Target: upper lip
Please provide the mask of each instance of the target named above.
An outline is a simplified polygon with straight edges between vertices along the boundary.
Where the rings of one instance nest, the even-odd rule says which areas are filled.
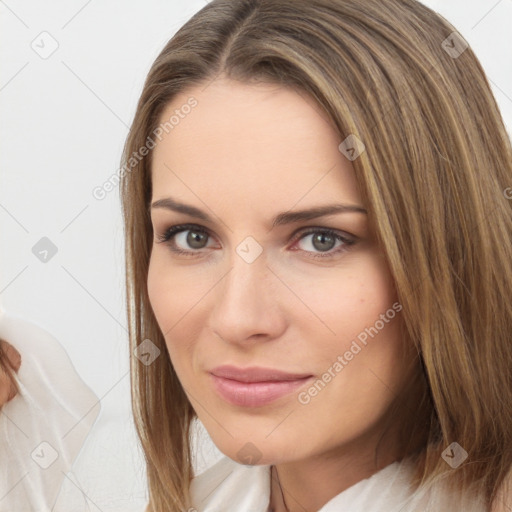
[[[253,367],[241,368],[228,365],[224,365],[215,368],[210,371],[213,375],[243,382],[254,382],[277,381],[291,381],[305,378],[311,376],[311,374],[305,374],[291,373],[276,369],[261,367]]]

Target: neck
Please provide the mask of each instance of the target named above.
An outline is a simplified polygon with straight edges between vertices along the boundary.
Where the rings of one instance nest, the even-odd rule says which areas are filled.
[[[327,453],[322,456],[273,466],[271,473],[271,510],[275,512],[315,512],[319,510],[331,499],[358,482],[371,476],[376,472],[397,460],[389,450],[385,457],[382,457],[375,466],[372,454],[368,453],[367,445],[363,452],[363,443],[350,452],[340,453]]]
[[[315,456],[305,459],[277,464],[272,468],[270,508],[273,512],[316,512],[337,495],[364,479],[368,478],[388,465],[422,449],[426,441],[426,430],[418,429],[412,436],[407,445],[403,445],[403,432],[413,432],[406,424],[395,424],[382,439],[382,430],[378,429],[368,432],[353,442]],[[378,460],[374,456],[378,444]],[[412,416],[411,421],[418,420]]]

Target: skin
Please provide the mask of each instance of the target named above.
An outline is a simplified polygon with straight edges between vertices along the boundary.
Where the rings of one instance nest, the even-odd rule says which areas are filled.
[[[220,451],[237,461],[239,450],[249,442],[256,446],[260,457],[255,463],[276,465],[288,511],[316,511],[338,493],[397,459],[398,423],[391,428],[376,467],[372,461],[384,415],[394,397],[404,391],[408,377],[403,362],[410,358],[399,334],[399,312],[306,406],[297,400],[301,389],[262,407],[231,406],[214,391],[208,371],[219,365],[260,366],[321,377],[362,331],[376,322],[397,300],[394,285],[382,250],[378,246],[366,214],[349,212],[273,227],[271,219],[278,213],[334,203],[364,206],[357,188],[352,164],[337,148],[342,141],[325,114],[311,98],[280,86],[264,84],[244,84],[221,77],[209,85],[191,88],[171,101],[160,119],[166,120],[193,95],[199,104],[156,144],[152,158],[152,202],[169,197],[201,209],[214,218],[209,222],[164,208],[151,208],[154,237],[147,284],[151,305],[165,339],[172,364],[196,412]],[[330,258],[314,258],[326,248],[313,240],[320,235],[302,234],[309,227],[332,229],[357,242],[349,246],[331,239]],[[201,246],[187,243],[188,230],[163,243],[159,238],[170,226],[189,222],[208,231]],[[254,262],[248,263],[235,252],[238,245],[250,235],[264,250]],[[271,502],[277,512],[285,509],[273,478]],[[174,246],[190,252],[191,257],[171,251]]]
[[[13,370],[17,372],[21,365],[21,356],[17,350],[10,344],[4,340],[0,340],[0,351],[2,359],[0,366],[0,407],[1,407],[16,396],[16,391],[11,378],[3,365],[9,365]]]

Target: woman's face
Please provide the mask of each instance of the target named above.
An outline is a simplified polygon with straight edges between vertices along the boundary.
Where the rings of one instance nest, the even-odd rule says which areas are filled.
[[[371,441],[380,429],[380,422],[391,401],[406,386],[402,362],[403,346],[399,335],[400,309],[386,261],[370,230],[365,207],[358,192],[351,162],[338,148],[342,141],[314,101],[284,87],[220,80],[188,90],[169,103],[160,121],[164,122],[175,116],[153,151],[151,213],[154,235],[148,278],[148,292],[154,313],[165,338],[172,364],[195,411],[221,452],[244,463],[280,463],[351,448],[360,456],[374,448]],[[316,216],[314,212],[332,206],[338,211]],[[174,234],[168,230],[178,225],[186,225]]]

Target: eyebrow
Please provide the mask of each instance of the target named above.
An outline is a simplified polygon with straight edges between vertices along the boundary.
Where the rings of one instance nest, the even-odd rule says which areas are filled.
[[[367,210],[361,206],[345,204],[330,204],[297,211],[288,211],[280,213],[273,218],[272,225],[273,228],[278,226],[315,219],[321,217],[334,214],[347,213],[358,213],[367,214]],[[167,197],[156,201],[151,204],[151,209],[157,209],[161,208],[189,215],[213,224],[213,219],[205,212],[193,206],[181,203],[170,197]]]

